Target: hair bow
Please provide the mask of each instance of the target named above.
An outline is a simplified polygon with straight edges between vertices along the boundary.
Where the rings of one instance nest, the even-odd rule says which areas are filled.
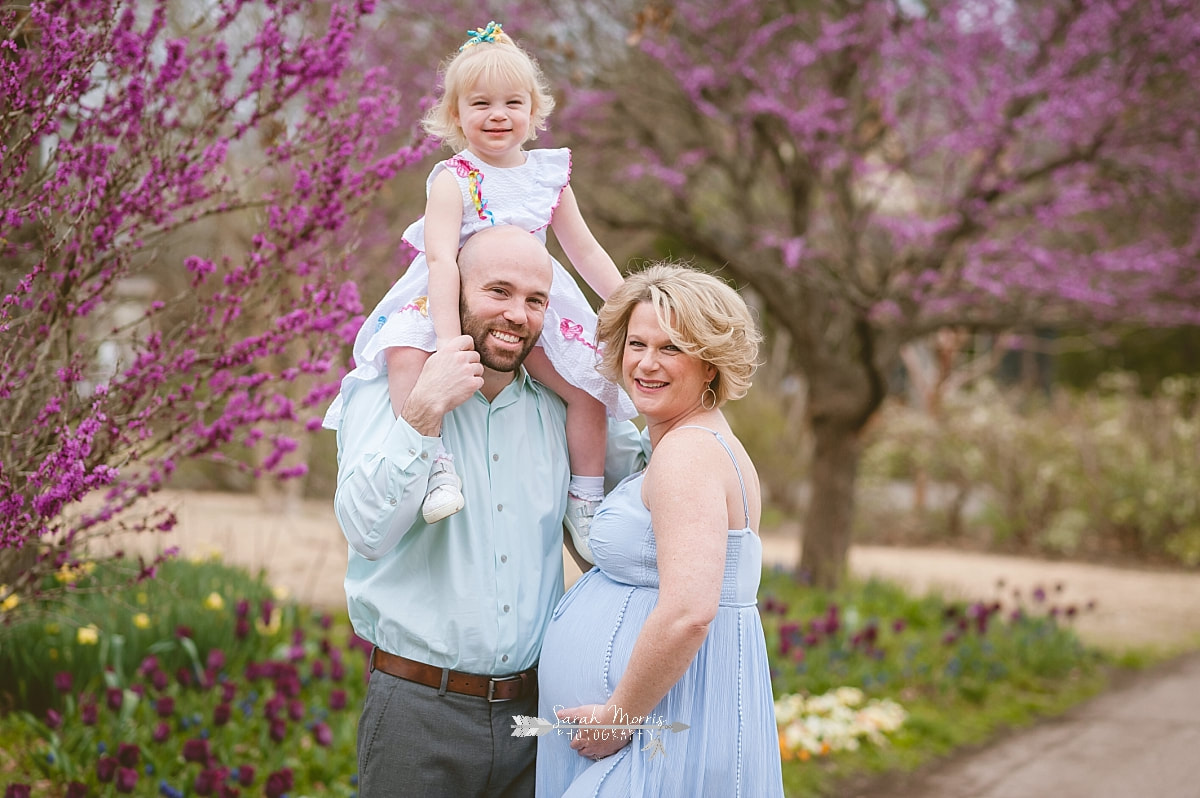
[[[459,48],[460,52],[471,46],[483,43],[494,43],[497,36],[502,32],[502,26],[494,21],[490,21],[486,27],[472,30],[468,30],[469,39]]]

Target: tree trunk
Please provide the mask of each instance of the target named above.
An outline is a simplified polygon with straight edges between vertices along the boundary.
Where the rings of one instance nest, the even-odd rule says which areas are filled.
[[[804,525],[802,552],[798,567],[801,574],[819,589],[835,589],[844,575],[852,533],[855,488],[860,454],[859,437],[861,426],[855,418],[825,415],[811,419],[814,442],[811,483],[811,498]]]
[[[861,451],[861,433],[885,399],[885,383],[877,360],[878,346],[883,342],[864,319],[859,318],[848,324],[833,357],[813,357],[808,360],[809,418],[814,444],[811,468],[811,497],[804,524],[798,573],[818,588],[829,590],[837,587],[845,573],[852,535],[857,474]],[[884,363],[891,351],[884,353]]]

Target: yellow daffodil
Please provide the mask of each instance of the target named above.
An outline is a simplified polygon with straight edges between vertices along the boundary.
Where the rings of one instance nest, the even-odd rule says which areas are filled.
[[[77,642],[82,645],[94,645],[98,643],[99,639],[99,629],[94,625],[89,624],[88,626],[77,628]]]
[[[19,605],[20,601],[20,597],[15,593],[9,595],[0,602],[0,611],[10,611]]]
[[[272,593],[276,601],[286,601],[290,595],[290,590],[285,586],[281,585],[277,585],[272,588]]]
[[[149,616],[145,613],[138,613],[133,616],[132,621],[135,627],[139,629],[145,629],[149,628],[151,624]]]
[[[215,611],[218,611],[224,608],[224,601],[222,596],[218,593],[214,591],[208,595],[204,602],[204,606],[208,609]]]

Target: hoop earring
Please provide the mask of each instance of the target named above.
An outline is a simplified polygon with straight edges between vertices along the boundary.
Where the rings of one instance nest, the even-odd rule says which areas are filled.
[[[716,408],[718,400],[715,390],[709,385],[702,394],[701,399],[701,407],[706,410],[711,410]],[[711,404],[706,403],[710,396],[711,394]]]

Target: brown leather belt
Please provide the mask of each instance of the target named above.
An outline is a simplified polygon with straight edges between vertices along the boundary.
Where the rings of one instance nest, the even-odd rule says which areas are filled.
[[[369,670],[379,670],[391,676],[449,692],[485,698],[489,701],[501,701],[517,699],[532,694],[537,684],[536,668],[531,668],[511,676],[495,677],[464,673],[419,662],[388,653],[374,647]]]

